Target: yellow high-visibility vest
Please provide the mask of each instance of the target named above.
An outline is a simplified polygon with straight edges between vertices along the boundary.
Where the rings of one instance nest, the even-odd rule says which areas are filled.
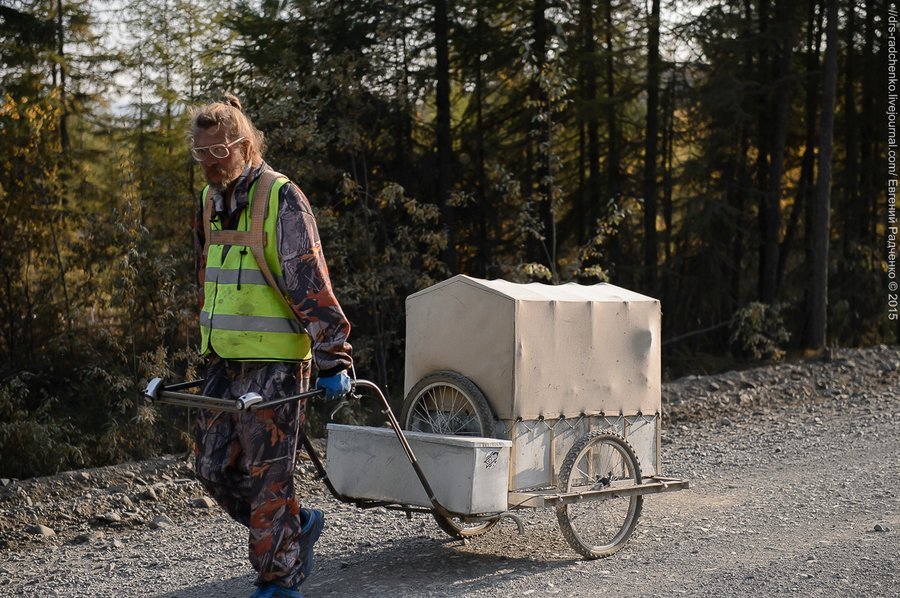
[[[215,232],[221,230],[221,221],[209,219],[212,211],[208,205],[205,211],[207,234],[207,255],[204,286],[204,304],[200,314],[201,354],[213,352],[224,358],[237,360],[298,361],[311,358],[311,340],[290,308],[284,294],[283,274],[277,252],[276,231],[280,189],[288,179],[278,175],[267,198],[253,198],[261,180],[267,172],[251,185],[248,204],[242,212],[235,231],[224,231],[218,241]],[[253,254],[263,255],[270,274],[279,288],[273,288]],[[262,227],[252,222],[254,215],[264,214]],[[210,201],[208,185],[203,191],[204,206]],[[243,239],[246,244],[227,244],[229,239]],[[269,205],[259,205],[255,211],[252,204],[260,199]],[[249,241],[248,233],[256,233],[256,241]]]

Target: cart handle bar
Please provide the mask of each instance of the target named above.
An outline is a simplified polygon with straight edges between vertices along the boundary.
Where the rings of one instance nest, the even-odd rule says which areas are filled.
[[[325,390],[317,389],[278,399],[265,400],[259,393],[249,392],[235,399],[225,399],[187,393],[181,391],[188,388],[197,387],[203,384],[204,380],[187,382],[166,386],[161,378],[156,377],[151,380],[143,392],[144,399],[152,403],[164,403],[187,407],[203,408],[235,413],[274,407],[286,403],[324,395]]]
[[[260,393],[250,392],[235,399],[225,399],[180,392],[184,389],[201,386],[205,380],[187,382],[166,386],[162,378],[154,377],[148,384],[143,393],[145,400],[152,403],[164,403],[187,407],[197,407],[235,413],[253,411],[264,408],[274,407],[288,402],[325,395],[325,391],[318,389],[283,398],[264,400]],[[432,488],[418,462],[386,397],[375,383],[367,380],[357,379],[352,382],[351,398],[356,398],[355,390],[360,387],[372,390],[380,399],[384,407],[384,411],[399,441],[436,513],[447,518],[452,517],[451,513],[438,501]]]

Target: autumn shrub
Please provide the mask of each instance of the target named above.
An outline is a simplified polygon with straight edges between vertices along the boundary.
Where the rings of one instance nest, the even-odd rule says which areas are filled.
[[[778,361],[785,356],[785,346],[790,339],[790,335],[786,329],[782,313],[784,306],[780,304],[771,305],[758,302],[753,302],[736,312],[732,325],[731,341],[740,351],[750,355],[755,359],[761,359]]]

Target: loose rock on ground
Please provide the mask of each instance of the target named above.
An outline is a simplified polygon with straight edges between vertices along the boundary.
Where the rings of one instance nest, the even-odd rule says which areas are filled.
[[[646,498],[638,530],[623,550],[608,559],[582,561],[562,539],[553,510],[522,511],[525,535],[506,520],[488,534],[465,543],[447,538],[427,515],[412,516],[383,509],[362,510],[333,500],[313,476],[309,462],[302,462],[295,480],[304,504],[326,510],[326,529],[317,547],[314,574],[303,587],[307,596],[673,596],[900,596],[900,398],[900,348],[884,346],[861,350],[837,350],[824,360],[781,364],[711,376],[692,376],[664,384],[663,464],[667,475],[691,480],[691,490]],[[248,596],[254,587],[246,558],[245,532],[207,502],[185,455],[0,484],[0,596],[155,596],[164,597]]]

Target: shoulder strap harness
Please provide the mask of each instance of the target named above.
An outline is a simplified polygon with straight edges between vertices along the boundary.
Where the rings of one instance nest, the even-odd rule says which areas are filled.
[[[249,248],[257,263],[262,274],[269,285],[285,303],[295,316],[294,312],[271,272],[266,261],[264,250],[266,243],[266,238],[264,226],[268,211],[270,194],[275,182],[280,178],[288,178],[283,175],[270,169],[263,172],[258,179],[250,206],[250,230],[246,231],[226,230],[213,230],[211,220],[213,213],[213,198],[208,195],[204,208],[204,221],[207,227],[207,232],[203,250],[204,260],[207,255],[209,245],[213,243],[225,245],[241,245]]]

